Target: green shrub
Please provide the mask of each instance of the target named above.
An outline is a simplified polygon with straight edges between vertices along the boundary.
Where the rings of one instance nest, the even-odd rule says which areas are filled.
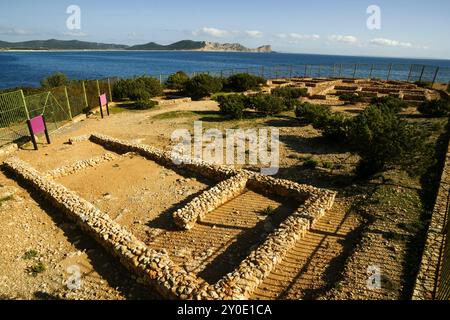
[[[357,168],[357,174],[361,177],[368,177],[374,174],[385,170],[391,165],[402,165],[414,160],[424,145],[423,135],[418,131],[416,127],[399,118],[393,110],[383,104],[379,106],[371,106],[366,109],[359,115],[352,120],[349,132],[349,141],[361,158]]]
[[[57,72],[46,78],[41,81],[41,86],[45,88],[51,88],[68,85],[69,84],[69,80],[67,76],[63,73],[59,72]]]
[[[147,100],[153,97],[161,95],[163,92],[162,87],[160,83],[156,78],[148,77],[140,77],[133,79],[122,79],[115,83],[113,87],[113,95],[114,99],[121,100],[125,99],[138,100]]]
[[[309,159],[307,160],[303,163],[303,165],[304,167],[309,169],[313,169],[317,167],[319,164],[319,162],[317,160],[313,159]]]
[[[283,87],[279,87],[272,90],[271,94],[275,96],[276,96],[288,99],[297,99],[301,97],[306,97],[308,93],[307,92],[307,88],[284,87]]]
[[[134,85],[139,88],[142,88],[149,93],[151,97],[154,97],[162,95],[163,91],[163,87],[161,85],[159,80],[155,78],[151,77],[144,76],[142,77],[136,78],[134,81]]]
[[[356,93],[343,93],[345,94],[341,94],[339,97],[341,101],[345,101],[350,104],[358,103],[363,101],[362,97],[361,97]]]
[[[175,90],[182,91],[185,89],[186,84],[189,80],[189,76],[184,72],[183,71],[179,71],[169,76],[168,80],[166,82],[167,88]]]
[[[186,84],[185,89],[185,93],[193,99],[198,100],[202,98],[207,97],[214,93],[221,91],[223,87],[222,79],[220,78],[211,76],[207,74],[199,74],[189,80]]]
[[[383,105],[390,109],[396,113],[400,112],[408,107],[408,103],[403,100],[399,98],[388,96],[384,96],[386,97],[375,97],[371,100],[371,104],[374,105],[378,106]]]
[[[450,114],[450,103],[449,101],[441,100],[432,100],[430,101],[426,101],[421,104],[418,108],[419,112],[425,115],[436,117],[440,117],[449,116]]]
[[[331,110],[329,106],[320,105],[316,105],[309,103],[304,103],[297,107],[295,111],[296,117],[307,122],[308,123],[312,124],[317,128],[322,128],[328,118],[331,114]]]
[[[141,110],[145,110],[154,108],[156,105],[157,104],[153,101],[149,100],[140,100],[138,99],[133,105],[135,109]]]
[[[238,92],[243,92],[255,89],[259,87],[259,85],[266,83],[266,81],[264,78],[256,76],[246,73],[240,73],[231,76],[226,80],[225,84],[225,88],[228,90]]]
[[[334,141],[339,142],[346,142],[348,138],[349,132],[351,126],[352,120],[349,116],[344,115],[343,113],[332,113],[325,118],[320,122],[321,126],[320,127],[316,125],[314,127],[317,129],[322,130],[322,135],[327,138]]]
[[[236,119],[242,119],[244,110],[246,108],[245,101],[246,97],[242,95],[238,94],[233,94],[231,95],[222,95],[217,97],[216,100],[219,104],[219,107],[222,114],[231,116],[231,118]]]
[[[133,88],[129,94],[128,93],[128,97],[130,100],[137,101],[148,101],[152,97],[145,89],[141,88]]]
[[[266,116],[276,115],[285,110],[285,102],[282,98],[274,96],[263,94],[256,94],[258,95],[248,98],[247,104],[252,108]]]

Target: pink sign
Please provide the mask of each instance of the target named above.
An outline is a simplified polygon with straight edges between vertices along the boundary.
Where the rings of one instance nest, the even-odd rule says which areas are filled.
[[[45,131],[46,130],[45,127],[44,120],[42,116],[38,116],[30,120],[31,128],[34,134],[38,134]]]
[[[100,106],[105,106],[107,103],[107,98],[106,94],[101,95],[99,96]]]

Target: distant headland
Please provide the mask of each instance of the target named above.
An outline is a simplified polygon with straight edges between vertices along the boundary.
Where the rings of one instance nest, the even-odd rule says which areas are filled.
[[[59,50],[119,50],[142,51],[146,50],[151,51],[200,51],[223,52],[244,52],[267,53],[271,53],[272,49],[270,45],[265,45],[252,49],[246,47],[238,43],[227,43],[223,44],[214,42],[203,41],[183,40],[167,45],[163,45],[152,42],[144,44],[131,46],[118,44],[112,44],[89,42],[74,40],[61,40],[51,39],[49,40],[36,40],[21,42],[10,42],[0,41],[0,50]]]

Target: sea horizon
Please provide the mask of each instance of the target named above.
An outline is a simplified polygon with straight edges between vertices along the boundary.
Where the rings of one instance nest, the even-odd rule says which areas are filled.
[[[408,58],[354,55],[341,55],[277,52],[268,53],[217,51],[173,50],[130,50],[116,49],[100,50],[18,50],[0,51],[0,88],[5,89],[19,87],[35,87],[40,85],[40,81],[51,74],[57,72],[66,73],[72,80],[95,79],[110,77],[131,77],[143,75],[157,76],[170,74],[180,70],[188,73],[250,68],[263,67],[285,66],[346,64],[409,65],[424,65],[437,66],[450,71],[450,60],[441,59]],[[448,81],[446,76],[444,81]]]

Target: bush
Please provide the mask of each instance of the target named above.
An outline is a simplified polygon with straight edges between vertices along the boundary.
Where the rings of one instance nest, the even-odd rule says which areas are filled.
[[[137,101],[147,101],[151,99],[151,95],[145,89],[141,88],[133,88],[129,94],[128,93],[128,97],[130,100]]]
[[[145,110],[154,108],[156,105],[157,104],[153,101],[149,100],[137,100],[133,105],[135,109],[141,110]]]
[[[341,101],[346,101],[346,102],[351,104],[358,103],[363,101],[362,97],[355,93],[343,93],[345,94],[341,94],[339,97]]]
[[[139,88],[141,88],[148,92],[150,95],[150,97],[154,97],[162,95],[163,91],[163,89],[161,85],[159,80],[155,78],[143,76],[143,77],[136,78],[134,81],[135,86]]]
[[[246,108],[245,101],[246,97],[242,95],[238,94],[234,94],[230,95],[222,95],[217,97],[216,100],[219,104],[219,107],[222,114],[231,116],[234,119],[242,119],[244,110]]]
[[[138,100],[147,100],[153,97],[161,95],[163,92],[162,87],[160,83],[156,78],[148,77],[141,77],[133,79],[124,79],[120,80],[114,84],[113,89],[113,95],[114,99],[121,100],[125,99]]]
[[[274,96],[262,94],[257,94],[257,95],[249,98],[247,104],[252,108],[266,116],[275,115],[285,110],[285,102],[282,98]]]
[[[406,164],[411,161],[415,161],[417,155],[424,145],[423,135],[414,126],[399,118],[393,110],[383,104],[379,106],[370,106],[362,113],[352,120],[349,132],[349,141],[361,158],[357,168],[357,174],[361,177],[368,177],[376,173],[386,170],[389,165],[400,164]]]
[[[322,121],[321,127],[315,126],[316,130],[317,129],[323,130],[322,131],[323,136],[331,140],[338,142],[343,142],[347,141],[352,121],[350,117],[346,116],[342,113],[332,113]]]
[[[426,101],[421,104],[418,108],[419,112],[425,115],[436,117],[440,117],[449,116],[450,114],[450,103],[449,101],[441,100],[432,100],[430,101]]]
[[[420,87],[425,88],[430,88],[432,87],[432,83],[431,81],[427,81],[421,80],[422,81],[417,81],[413,83]]]
[[[308,123],[312,124],[317,128],[322,128],[327,120],[331,115],[331,110],[329,106],[320,105],[316,105],[309,103],[304,103],[297,107],[295,111],[296,117],[307,122]]]
[[[309,159],[307,160],[303,163],[303,166],[306,168],[312,169],[316,168],[319,164],[319,162],[317,160],[313,159]]]
[[[306,97],[307,95],[307,88],[284,87],[279,87],[272,90],[271,94],[275,96],[276,96],[288,99],[297,99],[301,97]]]
[[[375,97],[371,100],[371,104],[376,106],[380,106],[383,105],[390,109],[396,113],[400,112],[408,107],[408,103],[403,100],[399,98],[388,96],[384,96],[386,97]]]
[[[222,80],[221,78],[211,76],[207,74],[200,74],[190,79],[186,84],[185,89],[185,93],[193,99],[196,100],[209,96],[214,93],[221,91],[223,87]]]
[[[41,86],[45,88],[51,88],[68,85],[69,81],[68,77],[64,74],[60,72],[57,72],[46,78],[41,81]]]
[[[225,84],[225,88],[228,90],[238,92],[243,92],[254,89],[258,88],[260,84],[264,84],[267,82],[264,78],[256,76],[246,73],[240,73],[231,76],[226,80]]]
[[[183,91],[185,88],[186,84],[189,80],[189,76],[185,73],[183,71],[179,71],[169,76],[168,80],[166,82],[167,87],[174,90]]]

